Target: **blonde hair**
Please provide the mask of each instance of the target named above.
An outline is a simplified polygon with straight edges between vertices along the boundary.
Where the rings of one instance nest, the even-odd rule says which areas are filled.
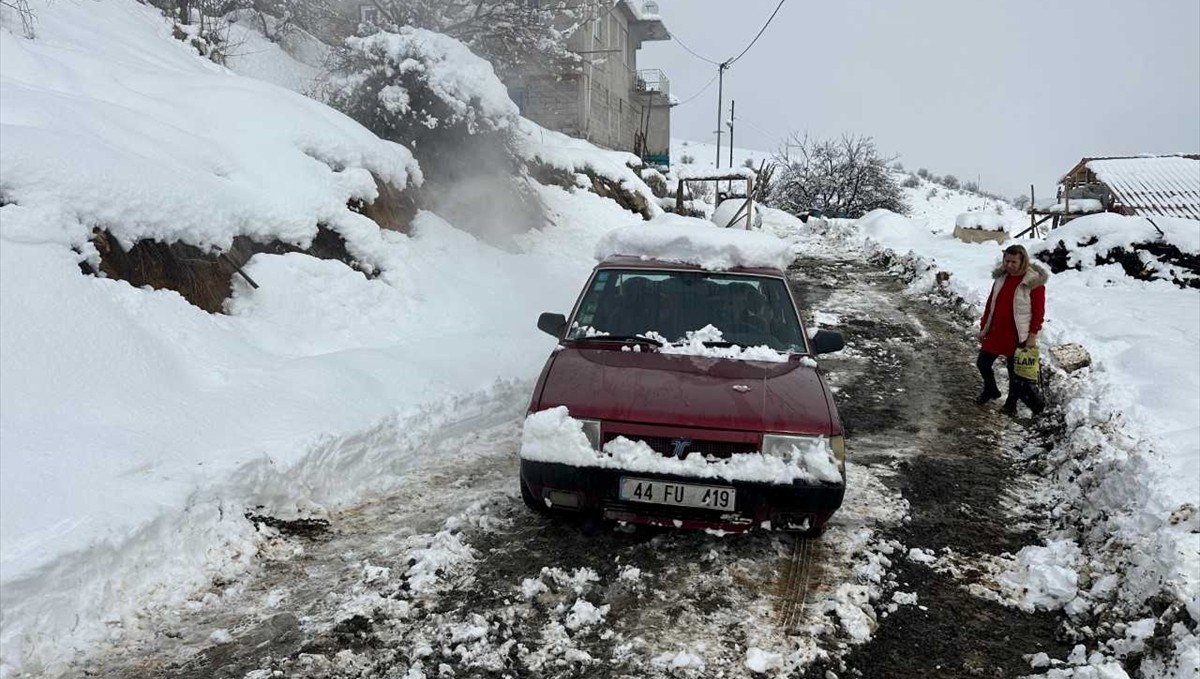
[[[1019,256],[1021,263],[1019,273],[1023,275],[1028,271],[1030,265],[1028,252],[1024,246],[1019,244],[1013,244],[1004,249],[1004,255],[1015,255]]]

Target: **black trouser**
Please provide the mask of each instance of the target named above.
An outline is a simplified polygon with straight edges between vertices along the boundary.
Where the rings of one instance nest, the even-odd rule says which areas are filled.
[[[1006,362],[1009,383],[1005,406],[1014,407],[1019,399],[1034,412],[1039,413],[1045,407],[1045,402],[1037,384],[1028,380],[1018,378],[1015,374],[1013,357],[1008,356]],[[999,393],[994,376],[993,367],[995,361],[1000,355],[980,350],[977,360],[977,367],[984,381],[984,391],[989,392]]]

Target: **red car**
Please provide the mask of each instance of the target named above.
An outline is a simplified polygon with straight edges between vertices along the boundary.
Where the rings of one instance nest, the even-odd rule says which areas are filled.
[[[733,268],[722,271],[637,257],[612,256],[597,264],[570,317],[544,312],[537,326],[560,340],[534,386],[521,450],[520,483],[524,502],[536,511],[582,513],[622,522],[737,532],[757,527],[817,534],[842,503],[845,487],[845,441],[834,399],[812,356],[842,349],[842,335],[823,330],[807,336],[783,271],[775,268]]]

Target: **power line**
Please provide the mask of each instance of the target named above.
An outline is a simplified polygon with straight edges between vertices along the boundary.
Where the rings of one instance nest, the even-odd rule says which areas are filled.
[[[735,62],[742,58],[757,41],[765,31],[777,14],[786,0],[780,0],[779,4],[755,37],[747,46],[744,50],[735,57],[725,62],[727,65],[731,65]]]
[[[719,65],[719,62],[712,60],[697,53],[680,40],[674,33],[669,36],[685,50],[692,55],[701,60],[713,65]]]
[[[675,105],[675,107],[681,106],[690,102],[698,97],[708,89],[717,78],[715,74],[700,90],[691,96]]]

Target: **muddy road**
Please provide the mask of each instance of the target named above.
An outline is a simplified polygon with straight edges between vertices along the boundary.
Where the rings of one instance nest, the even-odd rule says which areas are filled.
[[[977,408],[971,331],[947,312],[906,294],[901,283],[883,268],[833,256],[800,259],[790,273],[808,320],[844,331],[848,349],[820,361],[835,388],[850,444],[849,487],[845,504],[821,538],[809,540],[768,532],[733,535],[631,529],[593,522],[549,520],[526,510],[516,488],[517,451],[523,403],[496,403],[492,415],[451,438],[431,443],[430,466],[393,495],[333,515],[327,525],[271,523],[257,570],[240,582],[219,582],[177,610],[147,623],[148,633],[130,634],[78,665],[77,676],[213,678],[322,677],[741,677],[745,676],[862,677],[1012,677],[1032,672],[1025,655],[1043,651],[1060,658],[1068,649],[1054,637],[1058,620],[998,603],[989,563],[997,556],[1038,542],[1039,510],[1022,500],[1021,488],[1031,484],[1009,452],[1024,444],[1024,428],[991,408]]]

